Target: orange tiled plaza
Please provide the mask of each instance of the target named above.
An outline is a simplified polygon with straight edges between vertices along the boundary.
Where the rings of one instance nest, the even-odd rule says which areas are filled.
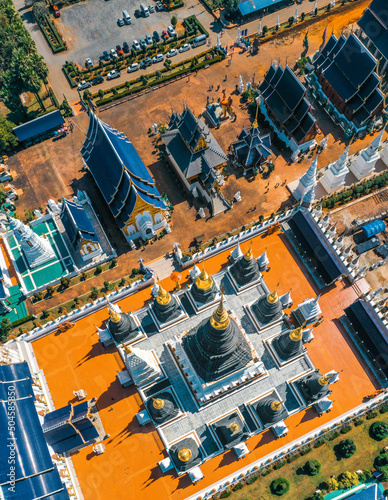
[[[345,282],[339,281],[325,289],[319,300],[324,320],[314,329],[314,339],[306,345],[308,357],[322,375],[333,370],[340,373],[339,381],[331,385],[333,406],[329,413],[325,413],[319,418],[314,408],[300,409],[284,420],[289,433],[277,440],[269,428],[251,437],[245,442],[249,453],[239,461],[232,449],[201,463],[204,478],[194,486],[186,473],[179,476],[174,468],[163,474],[157,463],[167,457],[164,445],[153,423],[140,426],[135,415],[145,407],[135,386],[123,388],[115,377],[124,370],[125,366],[115,346],[102,347],[96,328],[102,329],[109,316],[106,308],[81,320],[70,330],[57,334],[52,334],[34,342],[33,347],[39,367],[44,371],[56,408],[75,401],[73,391],[84,388],[89,398],[96,398],[96,403],[105,433],[105,453],[97,456],[89,445],[72,455],[73,464],[85,499],[128,498],[185,498],[203,489],[284,445],[308,433],[327,422],[361,404],[365,396],[374,392],[379,385],[356,350],[339,320],[345,308],[358,299],[355,290]],[[270,235],[261,234],[253,239],[251,250],[249,240],[241,244],[241,252],[246,255],[251,251],[255,259],[265,251],[270,262],[263,277],[271,292],[279,282],[277,292],[279,296],[291,291],[294,309],[307,298],[315,298],[320,291],[284,234],[277,232]],[[124,313],[138,311],[152,299],[150,287],[117,303]],[[208,277],[225,271],[230,262],[230,249],[205,261]],[[166,293],[173,290],[173,282],[168,279],[159,284]],[[209,317],[223,307],[217,300],[204,317]],[[182,273],[182,281],[190,282],[189,269]],[[224,313],[228,309],[229,295],[226,291]],[[181,322],[182,334],[185,330],[185,321]],[[163,330],[155,335],[163,336],[167,330]]]

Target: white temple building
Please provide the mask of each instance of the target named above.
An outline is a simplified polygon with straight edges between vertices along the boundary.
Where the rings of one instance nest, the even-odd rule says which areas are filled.
[[[358,180],[360,180],[369,175],[375,170],[375,166],[380,157],[379,149],[384,131],[384,129],[376,137],[368,147],[361,151],[349,168]]]
[[[323,176],[320,180],[320,183],[327,193],[331,193],[337,190],[343,186],[345,182],[345,178],[349,171],[347,165],[349,149],[349,145],[336,162],[331,163],[327,168]]]
[[[312,163],[304,175],[300,179],[298,184],[293,194],[296,201],[298,201],[302,199],[308,191],[309,191],[318,183],[316,178],[317,174],[317,169],[318,155]]]
[[[54,251],[48,239],[44,236],[38,236],[29,226],[24,224],[18,219],[10,217],[9,220],[10,226],[16,239],[19,243],[30,268],[34,268],[39,266],[56,258]]]

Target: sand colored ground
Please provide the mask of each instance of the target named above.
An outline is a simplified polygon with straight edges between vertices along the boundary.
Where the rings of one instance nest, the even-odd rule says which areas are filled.
[[[333,410],[319,419],[314,409],[307,409],[287,419],[288,436],[275,441],[270,430],[251,438],[246,442],[250,452],[245,459],[237,461],[233,452],[229,451],[200,466],[206,478],[194,487],[186,476],[178,477],[173,473],[161,474],[157,462],[167,455],[152,424],[140,429],[135,416],[141,407],[141,400],[134,388],[122,389],[116,379],[116,373],[125,368],[115,348],[101,348],[95,327],[101,327],[108,317],[107,311],[103,310],[76,323],[74,328],[58,335],[53,334],[35,342],[33,346],[39,366],[44,370],[56,408],[74,400],[73,391],[81,388],[85,390],[90,398],[95,397],[105,432],[111,435],[105,442],[107,451],[101,456],[94,455],[90,446],[71,456],[86,500],[111,498],[118,499],[176,499],[186,497],[267,454],[360,404],[365,395],[372,393],[377,385],[353,347],[338,320],[344,308],[356,299],[356,294],[351,286],[339,283],[326,291],[319,300],[325,320],[314,332],[315,338],[307,347],[308,354],[317,368],[323,373],[333,369],[342,371],[339,382],[332,386]],[[284,293],[292,287],[292,295],[295,306],[307,297],[315,297],[318,291],[297,257],[290,250],[288,242],[283,235],[275,234],[256,237],[252,243],[256,258],[266,247],[271,267],[265,275],[265,280],[272,289],[279,280],[279,293]],[[151,296],[149,288],[119,303],[123,311],[140,309]],[[227,265],[228,251],[205,262],[208,273],[215,273]],[[162,286],[171,290],[173,283],[166,279]],[[249,246],[247,242],[241,246],[244,252]]]

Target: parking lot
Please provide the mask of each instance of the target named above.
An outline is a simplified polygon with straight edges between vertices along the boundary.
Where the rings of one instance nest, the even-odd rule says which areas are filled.
[[[187,4],[182,8],[176,11],[170,12],[165,11],[150,13],[149,17],[135,18],[135,10],[140,8],[140,0],[92,0],[85,3],[80,3],[61,10],[61,18],[56,21],[58,28],[63,35],[68,44],[68,51],[65,58],[83,65],[88,56],[96,63],[105,49],[109,52],[113,48],[126,42],[131,46],[134,39],[144,38],[148,34],[152,36],[154,30],[161,34],[171,23],[171,18],[174,14],[180,22],[189,15],[197,14],[198,19],[207,27],[213,18],[205,11],[200,4],[194,5]],[[117,24],[118,17],[123,17],[123,10],[127,11],[131,17],[133,24],[120,27]],[[155,4],[154,0],[149,0],[146,5]]]

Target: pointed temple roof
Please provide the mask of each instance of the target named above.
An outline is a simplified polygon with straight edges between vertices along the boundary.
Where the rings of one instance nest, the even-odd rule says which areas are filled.
[[[240,242],[238,239],[237,245],[233,250],[231,253],[232,258],[236,261],[237,260],[241,257],[243,256],[243,254],[240,247]]]
[[[194,114],[189,108],[185,108],[179,117],[174,111],[169,124],[169,130],[161,136],[162,139],[169,153],[172,157],[186,179],[190,179],[196,176],[200,176],[204,183],[210,175],[213,168],[223,164],[227,161],[227,157],[222,149],[202,119],[197,119]]]
[[[19,243],[27,260],[30,267],[32,268],[37,267],[55,258],[55,253],[48,239],[43,236],[40,236],[33,231],[30,226],[22,223],[19,219],[15,219],[11,217],[8,217],[8,221],[13,232],[14,236]]]
[[[254,167],[266,159],[272,154],[270,134],[268,134],[261,136],[257,127],[252,127],[247,131],[244,127],[238,137],[238,141],[233,142],[230,146],[234,149],[237,160],[246,168]]]
[[[373,0],[364,12],[362,17],[359,19],[358,24],[363,31],[373,43],[386,60],[388,57],[388,21],[386,13],[387,5],[386,0]]]
[[[224,306],[224,299],[222,293],[220,302],[217,308],[213,313],[211,317],[203,321],[196,327],[186,334],[182,339],[183,345],[189,359],[197,373],[206,383],[215,381],[227,376],[244,367],[252,360],[252,353],[249,345],[234,319],[230,317]]]
[[[303,202],[304,202],[310,205],[314,202],[315,198],[315,187],[313,186],[307,190],[303,197]]]
[[[152,304],[153,311],[156,315],[158,320],[162,323],[166,323],[167,321],[171,321],[175,319],[179,316],[181,311],[178,303],[174,295],[172,295],[164,289],[159,282],[159,286],[157,294]]]
[[[166,391],[156,395],[148,400],[146,404],[147,409],[155,423],[159,425],[171,420],[177,416],[179,412],[179,408],[175,399],[173,395],[170,392]]]
[[[317,369],[315,371],[299,379],[295,383],[302,395],[305,401],[307,406],[308,406],[330,394],[329,383],[332,376],[322,376]]]
[[[285,332],[274,338],[272,345],[280,358],[285,361],[293,358],[297,356],[302,354],[304,350],[303,341],[303,325],[288,332]]]
[[[138,327],[135,321],[132,316],[128,314],[124,314],[121,310],[118,305],[112,304],[108,301],[109,320],[107,325],[108,329],[116,344],[127,342],[133,339],[138,335],[139,331]]]
[[[90,241],[97,242],[99,241],[92,224],[86,213],[83,205],[66,199],[63,196],[62,201],[62,206],[60,216],[61,221],[72,244],[74,244],[78,238],[84,239]]]
[[[198,276],[199,276],[201,272],[196,264],[195,263],[193,267],[190,271],[190,275],[193,281],[195,281]]]
[[[252,406],[259,417],[261,421],[264,426],[272,425],[282,420],[288,416],[287,412],[284,406],[284,402],[277,399],[275,392],[273,394],[261,399],[257,403],[253,403]]]
[[[305,173],[300,179],[298,184],[293,194],[293,195],[296,200],[303,200],[307,202],[307,200],[304,200],[305,195],[312,189],[313,189],[317,183],[317,169],[318,157],[317,155]],[[309,196],[311,199],[311,194]]]
[[[234,412],[215,422],[213,425],[218,437],[225,449],[230,449],[236,444],[248,438],[249,434],[244,423],[237,412]]]
[[[312,130],[315,125],[316,119],[311,115],[310,110],[311,105],[306,98],[306,89],[287,64],[285,70],[280,64],[277,68],[272,64],[259,87],[261,93],[266,105],[271,111],[278,121],[282,124],[289,136],[293,138],[297,144],[303,144],[308,133]]]
[[[202,459],[200,450],[196,442],[193,438],[189,437],[183,439],[177,443],[172,445],[169,451],[171,457],[176,467],[180,472],[184,472],[188,470],[201,463]]]
[[[348,159],[350,145],[348,145],[348,146],[345,150],[340,156],[336,162],[332,163],[329,167],[335,175],[339,175],[344,168],[348,168],[346,166]]]
[[[281,318],[283,313],[282,310],[282,304],[279,299],[277,292],[278,284],[275,289],[271,292],[267,294],[262,295],[256,302],[252,304],[251,309],[253,314],[254,314],[261,324],[265,325],[273,322]]]
[[[377,151],[381,144],[382,139],[384,132],[384,127],[383,127],[380,133],[376,136],[368,147],[364,150],[366,154],[370,157],[372,157]]]
[[[350,120],[358,127],[363,125],[370,117],[376,114],[382,103],[384,97],[378,87],[380,80],[376,73],[377,61],[357,37],[352,32],[346,39],[342,34],[338,41],[333,34],[314,62],[316,72],[322,79],[327,81],[330,88],[326,91],[330,93],[332,88],[346,106],[348,112],[351,116]]]
[[[112,128],[98,118],[90,110],[89,115],[89,126],[81,153],[100,191],[108,205],[118,225],[122,229],[129,220],[138,199],[161,210],[165,211],[166,207],[159,193],[151,176],[133,145],[125,135]]]
[[[264,267],[268,265],[269,264],[269,260],[267,255],[267,251],[266,250],[258,257],[257,261],[260,267]]]
[[[214,300],[217,293],[217,287],[212,277],[206,272],[204,262],[202,264],[202,269],[200,273],[191,287],[190,292],[196,301],[203,304],[207,302],[211,302]]]
[[[258,280],[262,277],[256,260],[253,256],[252,249],[252,241],[247,252],[241,257],[236,261],[233,264],[230,268],[230,272],[240,287]]]
[[[149,351],[134,347],[132,348],[124,346],[124,348],[126,355],[125,363],[130,374],[136,386],[144,386],[156,381],[161,376],[161,371],[153,354]]]
[[[291,296],[291,288],[287,293],[282,295],[279,299],[282,304],[283,308],[285,308],[289,306],[293,303]]]

